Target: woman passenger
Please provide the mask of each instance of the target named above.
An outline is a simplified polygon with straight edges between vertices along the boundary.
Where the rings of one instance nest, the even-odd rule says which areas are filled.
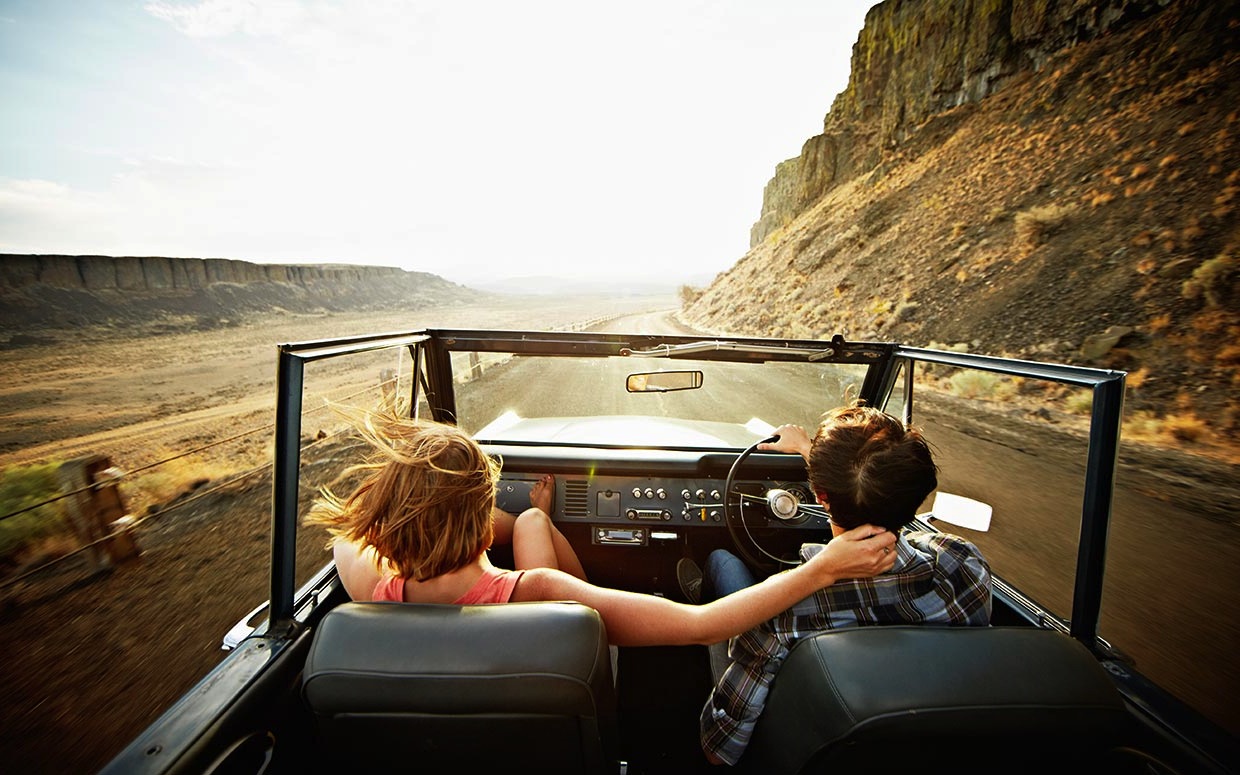
[[[325,490],[312,510],[310,521],[325,525],[331,534],[334,558],[343,584],[353,600],[386,600],[420,603],[468,604],[558,600],[576,601],[599,611],[612,644],[624,646],[710,644],[737,635],[840,579],[870,577],[893,567],[895,535],[880,527],[861,526],[837,537],[808,562],[706,605],[686,605],[655,596],[598,587],[587,582],[573,549],[549,520],[549,480],[539,481],[530,498],[540,506],[523,512],[512,526],[515,571],[492,566],[486,552],[496,534],[493,514],[499,467],[472,438],[456,427],[417,420],[372,417],[361,430],[378,453],[378,459],[354,468],[368,475],[344,501]]]

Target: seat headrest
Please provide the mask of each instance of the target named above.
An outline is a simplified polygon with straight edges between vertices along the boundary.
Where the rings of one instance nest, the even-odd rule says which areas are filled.
[[[939,750],[965,738],[970,752],[980,745],[1009,746],[1015,741],[1038,744],[1039,749],[1107,746],[1119,736],[1129,719],[1121,696],[1096,659],[1078,642],[1058,632],[1031,628],[877,626],[827,632],[798,642],[780,669],[742,763],[764,772],[800,772],[812,761],[889,761],[892,747],[930,739]]]
[[[542,602],[468,606],[389,603],[346,603],[330,611],[318,625],[305,664],[302,692],[313,714],[323,760],[337,768],[378,770],[418,768],[422,772],[460,772],[462,761],[469,761],[467,769],[601,773],[616,773],[619,760],[614,688],[605,627],[597,611],[579,604]]]
[[[349,712],[364,709],[368,712],[466,713],[501,707],[511,711],[544,710],[551,704],[590,715],[595,712],[592,687],[612,684],[607,638],[601,618],[592,608],[573,603],[519,603],[467,606],[388,603],[346,603],[332,610],[318,626],[305,666],[303,693],[317,713]]]

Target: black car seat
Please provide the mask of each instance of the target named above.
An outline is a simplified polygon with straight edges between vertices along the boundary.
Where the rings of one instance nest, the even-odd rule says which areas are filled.
[[[597,611],[576,603],[539,603],[465,606],[386,603],[344,603],[327,614],[317,628],[305,666],[302,693],[313,713],[324,762],[340,773],[381,766],[373,771],[473,771],[611,773],[619,771],[615,696],[605,628]]]
[[[952,771],[959,772],[1041,772],[1094,766],[1110,772],[1124,759],[1114,753],[1123,742],[1130,720],[1119,692],[1097,660],[1080,643],[1057,631],[1022,627],[875,626],[827,632],[797,642],[773,681],[767,703],[740,763],[746,772],[771,773]]]

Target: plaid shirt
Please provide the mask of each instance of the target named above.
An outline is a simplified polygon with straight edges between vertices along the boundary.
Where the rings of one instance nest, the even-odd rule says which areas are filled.
[[[730,764],[736,764],[745,750],[766,701],[769,687],[785,657],[797,641],[831,629],[884,624],[913,624],[988,625],[991,611],[991,584],[989,567],[974,545],[956,536],[918,531],[901,534],[896,543],[897,559],[893,569],[874,578],[845,580],[820,590],[772,619],[730,640],[728,651],[730,663],[704,707],[700,720],[702,749]],[[805,544],[800,551],[805,561],[824,548],[822,544]]]

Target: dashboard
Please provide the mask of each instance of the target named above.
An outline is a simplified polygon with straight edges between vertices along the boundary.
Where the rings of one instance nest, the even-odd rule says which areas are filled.
[[[497,506],[517,516],[530,506],[529,491],[544,473],[556,477],[551,518],[575,550],[591,582],[603,586],[680,598],[675,569],[680,557],[691,557],[701,566],[710,552],[721,547],[736,552],[738,543],[755,541],[765,554],[794,560],[802,543],[830,541],[831,531],[826,514],[793,510],[798,515],[789,521],[774,518],[766,496],[774,491],[785,507],[796,501],[813,502],[800,456],[774,453],[753,453],[737,472],[733,500],[727,515],[724,508],[725,482],[737,454],[704,451],[505,444],[483,444],[484,450],[501,462],[502,473],[497,492]],[[493,561],[503,562],[505,547],[492,547]]]
[[[559,523],[587,523],[594,526],[592,542],[596,544],[647,544],[652,532],[673,529],[725,528],[725,512],[723,494],[725,479],[616,476],[601,475],[587,476],[557,475],[553,520]],[[768,494],[772,493],[794,507],[814,500],[805,482],[766,480],[739,480],[734,486],[732,522],[739,525],[741,519],[751,528],[822,531],[830,528],[825,515],[802,512],[790,521],[775,519],[768,506]],[[498,488],[497,504],[504,510],[517,515],[529,506],[529,493],[538,476],[504,475]]]

